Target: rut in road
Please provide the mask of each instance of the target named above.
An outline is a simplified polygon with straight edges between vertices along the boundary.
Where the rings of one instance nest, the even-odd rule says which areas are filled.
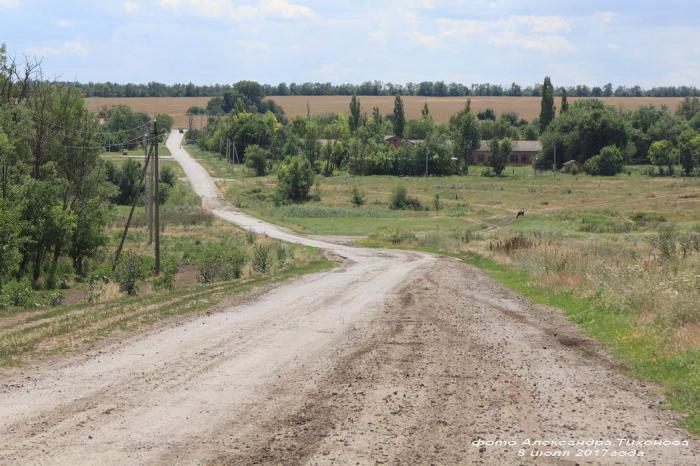
[[[298,464],[372,464],[380,462],[407,464],[565,464],[588,463],[695,464],[699,453],[697,442],[673,426],[674,416],[657,408],[658,403],[641,384],[624,377],[597,345],[583,336],[558,310],[530,304],[476,270],[457,261],[415,253],[354,248],[303,237],[251,217],[227,205],[207,172],[179,146],[182,135],[172,133],[167,143],[174,158],[181,163],[204,205],[220,218],[275,238],[319,247],[346,258],[344,265],[332,271],[310,275],[274,289],[252,302],[106,348],[101,355],[47,369],[28,370],[23,379],[5,381],[0,398],[0,464]],[[613,439],[620,438],[685,440],[689,446],[646,448],[643,458],[519,458],[516,448],[475,448],[470,442],[480,438],[491,440]]]

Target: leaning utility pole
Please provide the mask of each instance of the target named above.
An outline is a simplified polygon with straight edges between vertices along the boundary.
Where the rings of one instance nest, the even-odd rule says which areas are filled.
[[[143,139],[144,153],[144,166],[148,167],[145,179],[145,200],[146,220],[148,231],[148,244],[153,243],[153,201],[152,197],[153,181],[153,170],[152,165],[149,166],[146,162],[149,156],[148,143],[148,130],[144,129]]]
[[[160,275],[160,210],[159,187],[159,143],[158,136],[157,121],[153,120],[153,136],[154,156],[154,191],[153,195],[155,204],[154,215],[155,250],[155,274]]]

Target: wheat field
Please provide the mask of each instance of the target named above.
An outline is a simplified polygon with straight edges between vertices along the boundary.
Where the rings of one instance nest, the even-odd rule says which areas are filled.
[[[166,113],[173,117],[175,127],[187,127],[189,123],[185,111],[192,106],[205,107],[211,97],[152,97],[106,98],[91,97],[86,99],[86,106],[94,112],[103,108],[121,104],[129,105],[133,110],[147,113],[152,116],[158,113]],[[331,113],[347,113],[351,96],[275,96],[270,98],[279,104],[290,118],[299,115],[306,115],[308,109],[312,116]],[[477,112],[491,107],[498,114],[511,111],[516,112],[520,117],[531,120],[540,114],[540,97],[470,97],[473,110]],[[407,118],[418,118],[426,102],[434,119],[439,122],[447,122],[451,115],[464,108],[468,97],[439,97],[404,96]],[[607,104],[625,110],[635,109],[644,104],[660,106],[665,105],[673,112],[683,98],[641,97],[610,97],[601,99]],[[362,111],[370,113],[376,105],[384,115],[393,111],[394,96],[359,96]],[[196,127],[206,123],[205,117],[195,116],[192,123]],[[556,106],[560,106],[560,99],[556,98]],[[572,96],[571,102],[578,99]]]

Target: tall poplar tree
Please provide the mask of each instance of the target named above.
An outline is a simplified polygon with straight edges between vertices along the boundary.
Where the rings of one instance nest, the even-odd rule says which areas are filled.
[[[540,120],[540,129],[542,133],[554,118],[555,114],[553,87],[549,76],[545,77],[542,89]]]
[[[349,128],[352,134],[358,129],[360,122],[361,115],[360,112],[360,102],[356,94],[353,94],[350,105]]]
[[[393,126],[394,134],[399,137],[403,137],[404,130],[405,126],[405,114],[403,101],[400,95],[397,93],[394,104],[393,119]]]

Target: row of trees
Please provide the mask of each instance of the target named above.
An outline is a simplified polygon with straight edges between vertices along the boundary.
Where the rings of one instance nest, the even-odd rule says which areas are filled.
[[[473,155],[482,140],[489,140],[492,153],[489,163],[496,174],[501,173],[509,158],[513,140],[541,138],[545,149],[536,161],[539,168],[552,169],[555,163],[558,169],[565,161],[576,160],[585,164],[591,173],[605,175],[618,173],[625,162],[649,162],[666,165],[669,160],[681,161],[688,175],[699,165],[695,141],[700,125],[699,98],[686,98],[674,115],[664,107],[645,106],[633,111],[623,112],[596,99],[580,100],[570,105],[565,94],[558,110],[554,101],[555,87],[547,77],[542,84],[542,103],[540,117],[529,122],[509,111],[498,116],[491,109],[474,114],[469,104],[446,124],[435,123],[426,104],[419,119],[406,119],[403,98],[397,94],[392,112],[384,116],[376,107],[369,113],[363,111],[360,96],[352,96],[347,115],[332,115],[296,117],[288,123],[269,110],[263,113],[254,105],[232,107],[230,113],[221,117],[210,117],[210,124],[201,132],[193,132],[198,142],[209,150],[225,154],[228,140],[236,147],[236,153],[259,175],[266,173],[272,165],[288,158],[304,159],[315,173],[330,175],[337,169],[348,169],[352,174],[369,175],[378,174],[411,175],[466,173],[473,162]],[[385,136],[397,136],[401,142],[388,144]],[[662,148],[669,148],[667,158],[657,155]]]
[[[513,83],[509,86],[498,84],[482,83],[467,85],[454,82],[448,83],[441,81],[427,81],[416,83],[397,84],[379,81],[367,81],[360,84],[338,84],[313,82],[270,85],[260,85],[265,95],[272,96],[301,95],[308,96],[341,95],[393,96],[397,95],[440,96],[541,96],[542,88],[540,84],[525,86]],[[64,85],[80,89],[88,97],[170,97],[223,96],[236,86],[227,84],[197,85],[191,83],[170,85],[154,82],[143,84],[93,83],[68,82]],[[700,96],[700,89],[693,86],[667,86],[644,89],[639,86],[616,86],[610,83],[600,86],[579,85],[559,88],[555,92],[557,96],[566,91],[570,96],[585,97],[673,97]]]
[[[644,105],[635,110],[623,112],[596,99],[578,100],[570,106],[564,101],[557,117],[551,91],[551,82],[546,77],[542,101],[542,108],[539,120],[543,150],[537,161],[538,168],[547,169],[560,165],[572,159],[585,164],[590,159],[598,157],[587,166],[592,174],[612,175],[620,171],[624,161],[628,163],[653,163],[659,167],[659,173],[673,173],[673,165],[681,164],[684,174],[691,175],[700,164],[700,98],[688,96],[679,106],[674,115],[667,108],[650,105]]]

